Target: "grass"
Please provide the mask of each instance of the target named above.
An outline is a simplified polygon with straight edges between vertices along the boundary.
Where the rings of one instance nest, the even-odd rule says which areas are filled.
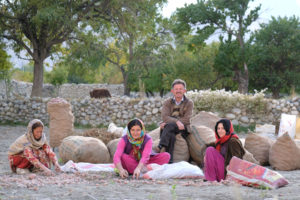
[[[74,123],[74,127],[80,129],[84,129],[99,128],[105,128],[109,127],[103,124],[99,124],[95,127],[93,127],[93,126],[89,124],[85,125],[82,125],[78,123]]]
[[[175,184],[171,186],[173,187],[171,189],[172,199],[175,200],[177,199],[176,188],[177,185]]]
[[[255,131],[255,127],[256,125],[254,124],[252,124],[247,127],[242,126],[238,125],[233,125],[234,127],[234,132],[237,133],[248,133],[249,130],[253,132]]]
[[[1,121],[0,124],[1,125],[5,126],[3,125],[8,126],[14,126],[12,127],[17,126],[27,126],[28,124],[29,123],[21,122],[7,121]]]
[[[158,126],[158,125],[154,123],[153,123],[149,125],[145,125],[145,129],[149,132],[159,127]]]

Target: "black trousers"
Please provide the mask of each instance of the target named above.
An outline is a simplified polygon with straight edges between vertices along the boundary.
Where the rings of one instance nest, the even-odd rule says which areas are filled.
[[[160,145],[166,148],[166,152],[167,152],[171,155],[169,163],[173,163],[173,153],[177,134],[181,133],[184,138],[186,138],[187,134],[186,126],[184,130],[179,130],[177,124],[174,122],[170,123],[167,123],[164,127],[160,132],[160,140],[159,145]]]

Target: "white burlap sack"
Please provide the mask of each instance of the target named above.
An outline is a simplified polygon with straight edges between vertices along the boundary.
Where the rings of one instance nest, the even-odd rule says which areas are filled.
[[[190,156],[188,146],[186,140],[180,135],[182,134],[177,134],[176,137],[175,146],[174,144],[173,161],[174,163],[182,161],[188,161]]]
[[[154,141],[158,139],[160,139],[160,127],[157,128],[153,130],[148,133],[147,133],[150,137],[151,135],[152,140]]]
[[[61,143],[62,140],[66,137],[73,134],[74,129],[73,125],[74,121],[74,117],[71,110],[71,106],[70,103],[63,99],[58,97],[59,98],[54,98],[50,100],[47,104],[47,110],[49,114],[50,118],[49,123],[50,146],[53,147],[58,147]]]
[[[93,137],[99,139],[106,144],[107,144],[111,141],[115,139],[119,138],[119,134],[107,132],[106,129],[102,128],[98,129],[100,128],[92,128],[94,129],[89,129],[84,132],[82,136],[89,137]]]
[[[155,139],[157,140],[153,140],[152,147],[152,149],[155,153],[156,151],[156,147],[158,147],[160,140],[161,139]]]
[[[300,149],[297,145],[289,135],[290,134],[286,133],[279,137],[276,141],[272,146],[270,150],[269,159],[269,161],[272,167],[276,170],[280,170],[289,171],[293,170],[300,169]]]
[[[298,116],[296,123],[295,137],[296,139],[300,139],[300,119]]]
[[[145,174],[143,176],[144,179],[162,179],[181,178],[179,179],[187,178],[191,179],[192,178],[199,179],[204,177],[203,171],[198,167],[187,162],[183,161],[181,161],[181,162],[169,164],[159,165],[154,163],[147,165],[147,169],[150,170]]]
[[[202,125],[211,128],[212,130],[216,130],[215,129],[216,122],[220,120],[222,118],[220,118],[214,114],[210,112],[206,112],[202,111],[198,113],[198,114],[191,118],[191,125],[193,125],[197,126]]]
[[[252,153],[254,157],[260,164],[264,166],[269,164],[269,151],[274,142],[274,140],[270,140],[272,139],[256,134],[252,133],[250,134],[248,134],[245,140],[245,149],[246,149],[251,153]]]
[[[194,161],[199,165],[203,164],[201,162],[201,148],[206,144],[213,142],[215,142],[215,134],[213,130],[212,129],[205,126],[197,125],[198,126],[191,125],[191,131],[188,136],[187,138],[187,142],[189,149],[190,154],[193,160]]]
[[[288,133],[293,140],[295,138],[296,124],[296,115],[292,115],[284,114],[285,113],[281,114],[280,126],[279,127],[278,137],[282,136],[284,133],[288,132]]]
[[[110,155],[108,150],[104,143],[100,140],[92,137],[76,136],[69,136],[64,139],[59,147],[59,155],[63,162],[68,162],[66,161],[72,160],[77,163],[78,162],[99,163],[109,163],[110,161]]]
[[[116,126],[113,122],[111,123],[110,123],[108,127],[107,132],[116,134],[117,135],[120,137],[123,135],[123,128],[121,127]]]
[[[110,160],[113,161],[113,158],[117,148],[117,146],[121,138],[119,138],[117,139],[111,140],[107,145],[108,150],[110,155]]]

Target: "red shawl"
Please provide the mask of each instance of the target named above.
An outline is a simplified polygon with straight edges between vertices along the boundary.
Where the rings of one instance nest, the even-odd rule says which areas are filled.
[[[216,146],[216,150],[221,151],[221,148],[222,144],[226,143],[231,137],[237,138],[238,140],[238,136],[235,134],[234,133],[234,129],[232,124],[230,120],[224,119],[222,119],[216,123],[215,131],[216,143],[215,141]],[[219,123],[222,123],[226,131],[226,135],[220,138],[218,134],[217,133],[217,127]]]

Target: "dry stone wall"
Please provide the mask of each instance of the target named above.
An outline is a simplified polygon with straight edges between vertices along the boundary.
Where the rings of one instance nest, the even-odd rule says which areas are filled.
[[[161,120],[161,107],[164,99],[159,97],[142,99],[125,97],[115,97],[103,99],[93,99],[86,97],[87,98],[67,99],[71,104],[73,114],[75,118],[75,123],[83,125],[89,124],[93,126],[97,126],[101,124],[106,126],[111,122],[115,122],[118,126],[122,126],[128,122],[132,118],[137,117],[143,120],[147,124],[158,124]],[[236,105],[230,110],[226,112],[222,110],[211,110],[220,117],[226,117],[232,120],[234,124],[246,126],[253,123],[261,124],[268,123],[274,123],[279,122],[281,113],[299,115],[300,109],[300,97],[296,97],[289,100],[273,100],[267,99],[267,106],[262,112],[266,114],[255,116],[252,112],[251,114],[247,113],[244,107],[240,107],[237,105],[244,105],[240,103]],[[45,107],[51,98],[20,98],[18,99],[0,99],[0,121],[2,122],[6,121],[15,122],[27,123],[34,118],[38,118],[47,124],[49,123],[49,117]],[[194,114],[200,111],[202,111],[195,107]]]

